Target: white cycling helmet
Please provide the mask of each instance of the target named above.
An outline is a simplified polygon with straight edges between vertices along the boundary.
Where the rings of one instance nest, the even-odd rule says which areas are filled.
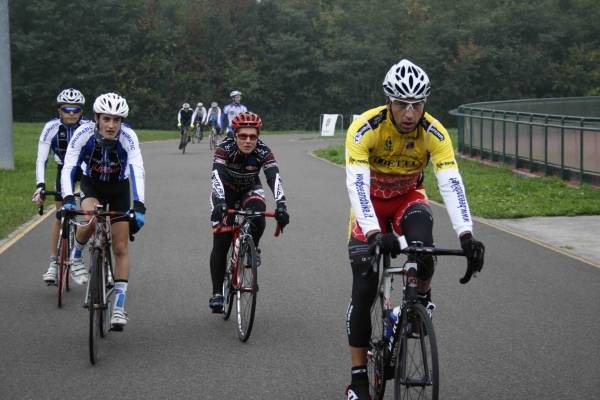
[[[211,104],[211,107],[218,107],[218,103],[213,101]]]
[[[186,109],[190,108],[190,104],[188,103],[183,103],[182,106],[182,108]]]
[[[101,95],[97,97],[94,103],[93,108],[94,113],[101,114],[105,114],[117,116],[124,118],[128,117],[129,109],[128,104],[124,98],[115,93],[107,93]]]
[[[236,96],[240,96],[243,94],[240,91],[236,90],[235,90],[230,93],[230,97],[232,98]]]
[[[386,75],[383,84],[383,90],[386,96],[391,100],[413,99],[420,100],[425,100],[430,95],[431,89],[429,78],[423,69],[406,59],[402,59],[396,64],[392,66]]]
[[[68,88],[61,91],[58,95],[56,100],[59,105],[64,104],[76,104],[85,105],[85,99],[82,93],[78,90],[72,88]]]
[[[198,102],[200,103],[197,103],[197,106],[198,108],[203,107],[203,103],[202,102]]]

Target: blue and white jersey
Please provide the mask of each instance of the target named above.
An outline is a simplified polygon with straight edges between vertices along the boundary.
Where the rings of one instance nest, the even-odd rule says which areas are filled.
[[[38,151],[36,163],[36,184],[45,183],[45,169],[50,149],[53,151],[55,161],[59,165],[63,165],[68,144],[78,126],[91,122],[89,120],[81,118],[79,122],[71,126],[66,125],[58,118],[54,118],[47,122],[42,130],[38,144]]]
[[[234,117],[241,113],[247,112],[247,107],[241,103],[237,104],[233,102],[224,107],[223,110],[224,117],[227,118],[227,122],[226,126],[228,127],[228,131],[232,131],[231,125],[231,121],[232,121]],[[222,125],[225,126],[225,124]]]
[[[96,124],[92,122],[84,125],[77,129],[68,147],[61,176],[62,192],[63,197],[73,194],[73,182],[77,167],[82,169],[82,174],[102,182],[111,182],[124,181],[130,179],[133,197],[137,201],[144,202],[145,182],[144,184],[145,173],[141,151],[136,133],[123,123],[117,137],[117,144],[112,148],[108,149],[101,146],[97,143],[95,138]]]
[[[205,119],[204,124],[209,125],[216,125],[220,128],[222,127],[221,122],[222,115],[221,108],[217,106],[218,107],[212,107],[208,109]]]

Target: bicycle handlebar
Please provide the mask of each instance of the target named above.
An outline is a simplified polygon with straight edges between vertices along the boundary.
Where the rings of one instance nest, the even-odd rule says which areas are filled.
[[[126,219],[130,225],[129,239],[132,243],[135,239],[134,235],[131,232],[131,225],[135,219],[135,214],[133,210],[130,210],[126,212],[118,211],[103,211],[67,210],[63,209],[59,211],[66,214],[63,215],[68,218],[70,217],[79,215],[84,216],[91,216],[90,220],[84,225],[88,225],[92,222],[94,218],[99,217],[110,217],[119,218],[126,217]]]
[[[57,195],[61,196],[62,194],[58,192],[54,191],[50,191],[42,190],[40,194],[41,199],[44,201],[46,196],[49,195]],[[44,205],[42,202],[42,205],[38,207],[38,213],[39,215],[43,215],[44,211]],[[74,193],[75,198],[76,197],[80,197],[80,193]]]
[[[240,215],[246,217],[253,218],[262,216],[275,218],[275,211],[257,211],[246,209],[239,210],[237,209],[227,209],[227,215]],[[277,237],[283,232],[279,223],[277,223],[274,234],[275,237]]]
[[[423,255],[460,256],[467,257],[463,249],[450,249],[438,248],[430,246],[415,246],[413,245],[409,246],[404,236],[399,236],[398,240],[400,244],[400,254],[413,255]],[[371,259],[372,268],[365,273],[369,273],[370,271],[377,272],[379,267],[379,262],[382,254],[380,248],[381,243],[377,239],[369,250],[375,255]],[[466,284],[478,271],[474,270],[470,262],[468,262],[465,274],[459,281],[462,284]]]

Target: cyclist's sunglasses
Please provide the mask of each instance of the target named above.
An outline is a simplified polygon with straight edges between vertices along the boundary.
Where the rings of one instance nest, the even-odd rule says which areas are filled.
[[[425,100],[411,101],[393,100],[393,103],[401,110],[407,110],[411,109],[416,110],[422,110],[425,104]]]
[[[64,106],[60,108],[61,111],[68,114],[70,113],[74,113],[76,114],[81,112],[82,110],[82,108],[78,106]]]
[[[253,134],[237,133],[237,138],[238,138],[243,141],[248,140],[252,141],[256,141],[258,139],[258,135],[257,134]]]

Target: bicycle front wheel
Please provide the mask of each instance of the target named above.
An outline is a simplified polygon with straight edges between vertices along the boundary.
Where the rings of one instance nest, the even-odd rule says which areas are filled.
[[[243,342],[247,341],[252,330],[255,315],[256,303],[256,297],[258,289],[257,276],[256,249],[252,239],[250,238],[241,245],[238,258],[239,262],[237,269],[239,284],[236,294],[237,324],[238,337]]]
[[[103,310],[102,277],[102,255],[100,249],[93,249],[91,255],[91,268],[89,280],[89,297],[88,301],[89,319],[89,354],[91,363],[94,364],[98,361],[98,342],[102,334],[102,314]]]
[[[57,277],[58,297],[58,307],[61,308],[63,303],[63,297],[66,285],[68,287],[68,260],[69,256],[68,251],[68,239],[62,237],[59,242],[58,259]]]
[[[376,298],[371,308],[371,324],[372,328],[367,353],[367,370],[369,381],[369,394],[373,400],[380,400],[384,397],[386,385],[385,369],[386,365],[386,360],[385,356],[387,341],[385,338],[386,321],[385,316],[383,295],[379,294]]]
[[[423,306],[417,303],[404,308],[401,317],[399,350],[397,357],[395,375],[395,399],[409,400],[414,399],[426,399],[437,400],[439,395],[439,371],[437,345],[432,322]]]
[[[233,264],[232,257],[233,243],[228,250],[227,261],[227,265],[223,283],[224,310],[223,319],[228,320],[232,311],[234,295],[235,294],[234,290],[232,286],[232,273],[237,270]]]

